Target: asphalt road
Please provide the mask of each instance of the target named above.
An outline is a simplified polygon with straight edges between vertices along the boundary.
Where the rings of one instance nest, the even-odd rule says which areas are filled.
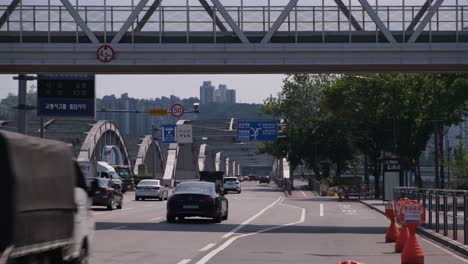
[[[383,243],[388,222],[382,215],[356,202],[338,202],[334,200],[314,198],[310,192],[298,190],[293,192],[292,197],[285,198],[283,193],[272,184],[268,185],[244,181],[242,194],[228,194],[229,206],[229,219],[217,225],[206,219],[195,218],[169,225],[165,220],[165,201],[135,201],[132,192],[126,193],[124,206],[122,210],[107,211],[98,207],[93,209],[96,227],[91,263],[199,263],[336,263],[343,260],[353,259],[368,263],[391,264],[400,263],[400,254],[393,253],[393,244]],[[468,263],[468,261],[423,239],[418,238],[425,253],[425,263]]]

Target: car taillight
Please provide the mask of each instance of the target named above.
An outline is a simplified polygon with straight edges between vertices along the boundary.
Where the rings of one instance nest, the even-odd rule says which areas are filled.
[[[182,197],[175,195],[171,195],[173,196],[170,196],[169,200],[175,201],[178,200],[182,200]]]
[[[104,190],[103,188],[101,192],[103,193],[107,193],[110,191],[108,189],[104,188]]]

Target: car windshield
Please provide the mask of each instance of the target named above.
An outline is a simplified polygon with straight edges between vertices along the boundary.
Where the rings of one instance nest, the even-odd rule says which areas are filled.
[[[139,182],[137,186],[141,187],[142,186],[158,186],[160,185],[160,181],[158,180],[143,180]]]
[[[117,173],[118,173],[120,177],[125,178],[132,177],[130,170],[130,168],[124,167],[116,167],[115,169]]]
[[[198,183],[182,183],[177,186],[174,191],[175,194],[186,193],[198,193],[205,194],[209,195],[209,194],[213,193],[214,185],[213,183],[205,183],[207,182],[200,183],[196,182]]]
[[[225,178],[224,180],[225,184],[227,182],[235,182],[239,179],[235,178]]]

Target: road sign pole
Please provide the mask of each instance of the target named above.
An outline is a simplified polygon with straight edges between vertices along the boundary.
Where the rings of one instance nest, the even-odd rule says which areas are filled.
[[[20,74],[22,75],[18,75],[18,128],[18,132],[23,134],[27,134],[27,115],[26,104],[27,88],[27,84],[26,75]]]

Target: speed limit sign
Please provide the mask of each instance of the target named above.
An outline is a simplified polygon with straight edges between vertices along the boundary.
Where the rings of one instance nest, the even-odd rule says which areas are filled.
[[[97,57],[101,62],[106,63],[110,62],[114,59],[115,53],[113,48],[109,45],[101,45],[97,50]]]
[[[176,104],[171,107],[171,112],[173,116],[177,117],[181,117],[184,113],[184,107],[180,104]]]

